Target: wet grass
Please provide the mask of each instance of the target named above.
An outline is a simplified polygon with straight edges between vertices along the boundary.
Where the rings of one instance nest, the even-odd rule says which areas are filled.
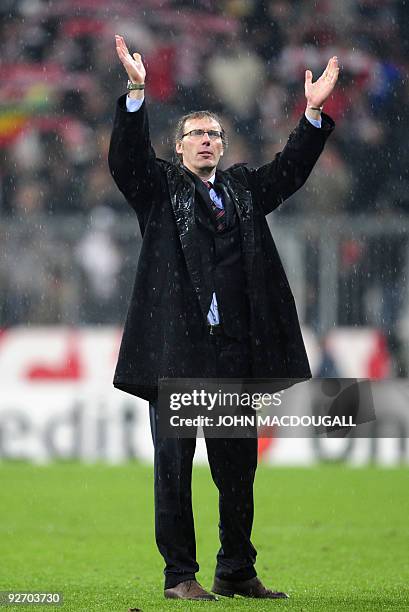
[[[258,552],[257,572],[266,585],[289,592],[290,600],[264,601],[219,598],[219,602],[194,602],[168,601],[163,598],[162,561],[154,543],[152,467],[135,463],[112,467],[100,465],[59,464],[43,467],[21,464],[1,463],[0,470],[2,501],[0,508],[0,590],[64,592],[64,607],[34,606],[34,610],[94,611],[125,612],[129,606],[146,610],[193,610],[206,608],[261,611],[275,609],[304,611],[355,610],[409,610],[409,469],[351,468],[339,466],[323,466],[310,469],[259,467],[256,484],[256,511],[253,540]],[[194,498],[200,582],[207,588],[211,586],[218,543],[217,522],[217,494],[206,467],[194,467]],[[14,606],[6,608],[15,610],[28,607]]]

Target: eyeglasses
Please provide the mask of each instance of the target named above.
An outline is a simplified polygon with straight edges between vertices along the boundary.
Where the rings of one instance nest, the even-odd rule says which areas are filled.
[[[186,136],[190,136],[194,138],[198,138],[202,137],[206,132],[208,135],[209,139],[214,140],[222,137],[222,131],[212,130],[194,129],[182,135],[182,138]]]

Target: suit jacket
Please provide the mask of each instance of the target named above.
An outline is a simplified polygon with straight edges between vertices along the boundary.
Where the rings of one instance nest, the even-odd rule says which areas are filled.
[[[143,240],[131,299],[125,324],[114,380],[115,387],[149,400],[155,399],[158,378],[213,378],[215,374],[206,328],[208,306],[198,238],[197,215],[195,211],[195,181],[181,166],[157,158],[150,142],[148,116],[145,101],[139,111],[131,113],[126,110],[125,95],[118,100],[109,153],[109,167],[114,180],[137,215]],[[290,135],[286,146],[271,162],[256,169],[248,168],[246,164],[237,164],[224,171],[216,170],[216,181],[223,184],[232,198],[239,220],[243,259],[250,305],[250,330],[253,376],[257,378],[309,378],[311,374],[300,328],[293,296],[265,217],[304,184],[335,125],[329,116],[322,112],[322,129],[316,129],[303,115]]]

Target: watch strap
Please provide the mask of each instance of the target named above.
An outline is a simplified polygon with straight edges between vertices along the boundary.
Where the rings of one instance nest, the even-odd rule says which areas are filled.
[[[131,91],[134,90],[144,90],[145,88],[145,84],[143,83],[134,83],[130,80],[128,80],[127,85],[127,89]]]

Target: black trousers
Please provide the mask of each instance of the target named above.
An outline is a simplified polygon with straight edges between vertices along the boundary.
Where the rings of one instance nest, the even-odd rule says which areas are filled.
[[[175,587],[178,583],[194,578],[199,569],[196,559],[196,545],[191,494],[192,465],[197,439],[171,438],[158,438],[157,433],[157,404],[150,404],[150,418],[154,449],[155,534],[157,546],[165,561],[165,589]],[[212,478],[219,491],[219,533],[221,546],[218,552],[215,575],[226,580],[244,580],[257,576],[254,566],[257,553],[250,540],[254,513],[253,486],[257,463],[257,438],[205,439]],[[247,341],[238,341],[222,335],[208,337],[213,347],[218,376],[236,378],[251,377],[250,355]]]

